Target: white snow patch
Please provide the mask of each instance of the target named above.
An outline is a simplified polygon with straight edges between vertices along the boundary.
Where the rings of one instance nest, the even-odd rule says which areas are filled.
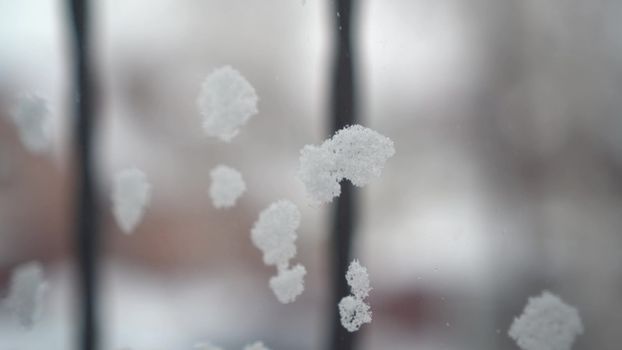
[[[366,268],[360,265],[359,261],[355,259],[351,263],[346,274],[346,279],[348,284],[351,288],[352,294],[361,299],[363,299],[367,297],[372,288],[370,286],[369,276]]]
[[[263,260],[266,265],[277,265],[277,275],[271,278],[269,282],[270,287],[279,301],[284,304],[293,302],[304,290],[304,277],[307,271],[300,263],[290,269],[289,262],[297,253],[295,242],[297,238],[296,231],[300,224],[300,212],[297,206],[288,200],[280,200],[272,204],[261,212],[251,231],[251,237],[253,244],[263,252]]]
[[[350,332],[357,331],[363,324],[372,322],[372,313],[370,309],[370,305],[363,300],[368,296],[371,289],[367,269],[361,265],[357,260],[353,260],[349,266],[346,276],[347,283],[351,288],[352,295],[342,298],[338,305],[342,326]]]
[[[50,150],[51,138],[51,121],[49,108],[45,99],[35,94],[24,94],[18,98],[17,104],[10,114],[12,120],[18,131],[20,139],[24,146],[30,151],[36,154],[42,154]]]
[[[364,323],[370,323],[372,320],[372,314],[369,305],[362,300],[354,296],[346,296],[339,302],[338,306],[341,319],[341,324],[350,332],[358,331]]]
[[[145,173],[136,168],[131,168],[120,171],[116,174],[112,198],[113,204],[113,214],[118,224],[124,233],[128,234],[132,233],[144,215],[145,209],[151,198],[151,186],[148,182]]]
[[[24,327],[31,328],[40,315],[42,298],[46,288],[43,273],[43,268],[41,264],[37,262],[29,262],[16,267],[11,276],[9,292],[3,303],[15,316]]]
[[[209,192],[213,205],[217,208],[226,208],[233,207],[238,199],[246,190],[246,186],[244,181],[240,172],[230,167],[222,165],[219,165],[210,172],[211,184]]]
[[[520,348],[524,350],[570,350],[577,335],[583,334],[584,329],[579,315],[577,309],[565,303],[557,296],[545,290],[540,296],[530,297],[521,315],[513,321],[508,333],[510,337],[514,339]]]
[[[270,287],[273,291],[279,301],[284,304],[293,302],[304,290],[304,278],[306,274],[306,268],[298,263],[297,265],[289,269],[287,268],[279,268],[277,276],[272,277],[269,282]]]
[[[337,167],[336,156],[323,146],[305,145],[300,153],[300,160],[299,177],[305,186],[312,199],[319,202],[330,202],[335,197],[339,196],[341,192],[341,188],[339,183],[340,179],[336,172]]]
[[[280,200],[272,204],[261,212],[251,232],[252,241],[256,247],[260,249],[263,253],[263,260],[266,265],[287,265],[290,259],[296,255],[296,250],[295,241],[297,237],[296,231],[299,227],[301,214],[297,206],[291,202],[286,200]]]
[[[340,194],[340,183],[343,179],[347,179],[353,184],[360,187],[365,186],[375,178],[380,176],[386,160],[395,154],[394,144],[392,140],[368,128],[358,125],[352,125],[337,131],[333,137],[323,142],[320,146],[306,145],[301,151],[299,173],[299,177],[304,184],[312,199],[319,202],[331,202],[333,198]]]
[[[230,142],[239,132],[239,128],[245,124],[253,116],[258,113],[257,103],[258,97],[254,88],[242,74],[230,66],[224,66],[211,72],[203,83],[197,99],[197,104],[199,111],[203,117],[203,125],[204,129],[209,136],[216,137],[226,142]]]

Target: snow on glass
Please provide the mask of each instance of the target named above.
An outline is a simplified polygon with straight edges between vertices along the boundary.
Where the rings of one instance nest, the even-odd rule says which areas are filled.
[[[372,322],[372,313],[370,309],[370,305],[363,300],[367,298],[371,289],[367,269],[361,265],[357,260],[353,260],[349,266],[346,276],[347,283],[350,286],[352,295],[342,298],[338,305],[342,326],[350,332],[357,331],[363,324]]]
[[[521,315],[513,321],[508,333],[510,337],[514,339],[520,348],[524,350],[570,350],[576,337],[583,333],[583,326],[579,315],[577,309],[565,303],[557,296],[545,290],[541,295],[534,297],[530,297]]]
[[[49,150],[51,140],[50,129],[51,123],[49,110],[45,99],[35,94],[25,94],[20,96],[14,109],[10,114],[13,122],[17,128],[21,142],[30,151],[37,154],[42,154]]]
[[[145,208],[150,200],[151,196],[151,186],[148,182],[145,173],[136,168],[130,168],[120,171],[115,178],[112,198],[113,204],[113,214],[118,224],[124,233],[128,234],[132,233],[144,215]]]
[[[209,194],[212,200],[213,205],[217,208],[226,208],[233,207],[238,199],[246,190],[246,186],[244,181],[240,172],[230,167],[223,165],[219,165],[210,172],[211,181],[211,185],[209,190]]]
[[[224,66],[211,72],[203,83],[200,90],[197,100],[197,104],[199,111],[203,117],[203,125],[204,129],[209,136],[216,137],[226,142],[230,142],[238,133],[240,127],[247,123],[250,118],[258,113],[257,105],[258,97],[254,88],[242,74],[230,66]]]
[[[40,312],[42,298],[45,291],[45,285],[42,265],[37,262],[30,262],[18,266],[12,273],[8,295],[2,304],[16,317],[19,323],[28,328],[32,327],[39,316]]]
[[[294,301],[298,295],[300,295],[304,290],[304,277],[306,274],[306,268],[300,264],[298,264],[291,268],[278,268],[278,274],[270,278],[269,283],[270,287],[275,294],[278,300],[282,303],[289,303]]]
[[[395,151],[393,141],[377,132],[359,125],[352,125],[337,131],[333,137],[323,142],[320,146],[312,145],[307,145],[300,151],[300,158],[299,177],[304,184],[312,199],[319,202],[331,202],[333,198],[339,196],[341,192],[340,183],[343,179],[348,179],[353,185],[361,187],[367,185],[372,179],[380,176],[386,160],[394,155]]]
[[[299,264],[290,268],[289,262],[297,253],[295,242],[297,238],[296,231],[299,227],[301,214],[296,205],[286,200],[280,200],[272,204],[261,212],[251,231],[251,237],[253,244],[263,252],[263,260],[266,265],[273,265],[277,267],[277,275],[270,279],[269,284],[278,300],[284,304],[293,302],[304,290],[304,277],[306,273],[305,267]]]

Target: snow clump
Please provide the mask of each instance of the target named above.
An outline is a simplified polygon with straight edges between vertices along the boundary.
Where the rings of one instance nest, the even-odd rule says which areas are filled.
[[[288,200],[280,200],[272,204],[261,212],[251,231],[251,237],[253,244],[263,252],[263,260],[266,265],[273,265],[277,267],[277,275],[270,279],[269,284],[278,300],[284,304],[293,302],[304,290],[304,277],[306,273],[305,267],[299,264],[290,268],[289,262],[297,253],[295,242],[297,238],[296,231],[299,227],[301,214],[297,206]]]
[[[244,181],[240,172],[230,167],[222,165],[219,165],[210,172],[211,181],[211,185],[209,190],[209,194],[212,200],[213,205],[217,208],[226,208],[233,207],[238,199],[246,190],[246,186]]]
[[[35,94],[25,94],[20,96],[15,107],[10,115],[12,120],[18,131],[21,142],[31,152],[37,154],[42,154],[49,150],[51,142],[51,125],[50,112],[48,108],[47,101],[43,98]]]
[[[583,334],[584,329],[579,315],[577,309],[565,303],[557,296],[545,290],[541,295],[534,297],[530,297],[521,315],[513,321],[508,333],[510,337],[514,339],[520,348],[524,350],[570,350],[577,335]]]
[[[118,224],[124,233],[128,234],[132,233],[144,215],[145,208],[148,204],[151,198],[151,186],[148,182],[145,173],[136,168],[131,168],[120,171],[115,178],[112,198],[113,204],[113,214]]]
[[[305,145],[300,153],[299,177],[304,184],[312,199],[318,202],[331,202],[333,198],[339,196],[341,192],[340,183],[343,179],[347,179],[356,186],[361,187],[366,185],[375,178],[379,177],[387,159],[395,154],[394,144],[392,140],[371,129],[358,125],[352,125],[337,131],[333,137],[323,142],[320,146],[312,145]]]
[[[257,103],[259,99],[254,88],[242,74],[230,66],[224,66],[211,72],[202,84],[197,100],[198,109],[203,118],[203,127],[206,133],[212,137],[216,137],[225,142],[230,142],[238,133],[240,128],[253,116],[258,113]]]
[[[42,298],[46,288],[46,284],[44,280],[42,264],[36,262],[29,262],[16,267],[11,276],[9,291],[7,297],[3,300],[3,304],[17,319],[20,324],[25,327],[30,328],[34,325],[40,314]]]
[[[367,269],[361,265],[357,260],[353,260],[349,266],[346,276],[347,283],[351,288],[352,295],[342,298],[338,305],[342,326],[350,332],[357,331],[363,324],[372,322],[372,313],[370,309],[370,305],[363,300],[368,296],[371,289]]]

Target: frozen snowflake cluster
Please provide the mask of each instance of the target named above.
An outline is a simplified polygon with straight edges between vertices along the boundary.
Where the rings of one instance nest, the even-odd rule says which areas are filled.
[[[261,212],[251,232],[251,238],[256,247],[262,251],[263,255],[263,260],[266,265],[287,265],[292,258],[296,255],[296,250],[295,241],[297,237],[296,231],[300,225],[301,215],[299,210],[296,205],[289,201],[285,200],[280,200],[273,203]]]
[[[242,74],[230,66],[224,66],[211,72],[203,83],[197,99],[197,104],[199,111],[203,117],[203,125],[204,129],[209,136],[216,137],[226,142],[231,141],[238,133],[240,127],[247,123],[250,118],[258,113],[257,102],[258,104],[258,97],[254,88]]]
[[[7,296],[2,303],[17,319],[20,324],[28,328],[32,327],[39,316],[41,308],[41,301],[46,288],[42,265],[37,262],[29,262],[16,267],[11,276],[9,291]]]
[[[149,203],[151,196],[151,186],[148,182],[145,173],[136,168],[131,168],[120,171],[115,178],[112,198],[113,206],[113,214],[118,224],[124,233],[128,234],[132,233],[144,215],[145,208]]]
[[[37,154],[42,154],[49,150],[51,139],[51,125],[50,112],[48,108],[47,101],[43,98],[35,94],[24,94],[18,98],[17,104],[10,115],[12,120],[18,131],[20,139],[23,145],[30,151]]]
[[[210,172],[211,181],[211,185],[209,190],[209,194],[212,200],[213,205],[217,208],[226,208],[233,207],[238,199],[246,190],[246,186],[244,181],[240,172],[230,167],[223,165],[219,165]]]
[[[358,331],[362,325],[372,321],[372,313],[370,309],[370,305],[366,303],[364,299],[367,298],[371,289],[370,285],[369,276],[366,268],[361,265],[357,260],[353,260],[349,266],[346,276],[347,283],[350,286],[352,295],[342,298],[338,305],[342,326],[350,332]]]
[[[223,348],[214,345],[208,342],[204,342],[195,345],[195,349],[198,350],[223,350]],[[244,347],[243,350],[271,350],[265,346],[262,342],[255,342],[250,344],[249,344]]]
[[[394,155],[395,151],[392,140],[368,128],[358,125],[352,125],[337,131],[333,137],[323,142],[320,146],[307,145],[300,151],[300,158],[299,177],[304,184],[312,199],[319,202],[330,202],[341,193],[340,182],[345,178],[357,187],[365,186],[374,178],[380,176],[386,160]]]
[[[304,290],[304,278],[306,274],[306,268],[300,264],[297,264],[290,268],[277,266],[278,274],[270,278],[269,283],[270,287],[279,301],[284,304],[293,302],[299,294],[300,295]]]
[[[304,277],[306,273],[305,267],[299,264],[290,268],[290,260],[295,257],[297,251],[295,243],[297,236],[296,231],[299,227],[301,214],[297,206],[288,200],[280,200],[272,204],[261,212],[251,231],[251,239],[255,246],[263,252],[263,260],[266,265],[273,265],[277,267],[277,275],[270,279],[269,284],[279,301],[284,304],[293,302],[304,290]]]
[[[510,337],[514,339],[520,348],[524,350],[570,350],[575,339],[579,335],[583,333],[583,326],[579,315],[577,309],[565,303],[557,296],[545,290],[541,295],[529,298],[526,306],[521,315],[513,321],[508,333]]]

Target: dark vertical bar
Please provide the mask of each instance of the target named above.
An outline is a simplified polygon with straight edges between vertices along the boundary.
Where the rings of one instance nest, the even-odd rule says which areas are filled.
[[[97,273],[97,211],[95,195],[95,184],[92,155],[94,110],[93,87],[89,58],[89,9],[87,0],[68,0],[75,42],[74,51],[74,75],[75,85],[73,89],[73,95],[75,103],[75,150],[76,182],[77,186],[76,195],[76,230],[75,234],[78,263],[78,269],[80,305],[81,314],[78,323],[80,330],[79,348],[83,350],[97,350],[97,305],[96,301]]]
[[[342,194],[337,199],[333,219],[331,236],[332,242],[332,285],[333,289],[330,307],[331,323],[331,336],[329,349],[336,350],[350,350],[355,348],[355,333],[351,333],[341,326],[337,305],[341,298],[349,294],[349,288],[345,279],[345,275],[351,256],[351,247],[355,231],[355,225],[358,211],[355,190],[349,182],[342,182]],[[357,122],[356,98],[354,68],[354,62],[352,30],[354,29],[352,0],[336,0],[335,29],[335,55],[333,65],[332,116],[332,126],[333,132]]]

